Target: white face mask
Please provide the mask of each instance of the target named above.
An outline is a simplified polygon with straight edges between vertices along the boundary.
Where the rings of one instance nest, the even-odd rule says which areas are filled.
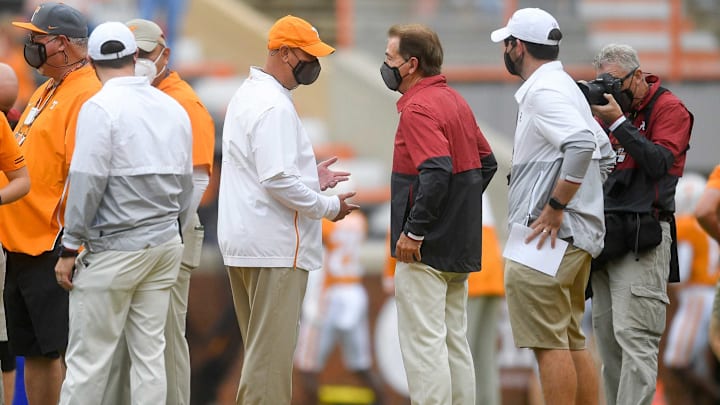
[[[156,64],[162,56],[162,51],[154,61],[146,58],[137,58],[135,66],[135,76],[142,77],[146,77],[151,84],[159,75],[163,73],[167,66],[164,66],[158,73],[157,69]]]

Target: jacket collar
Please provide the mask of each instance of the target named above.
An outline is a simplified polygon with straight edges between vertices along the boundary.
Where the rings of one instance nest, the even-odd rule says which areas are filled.
[[[515,93],[515,98],[517,103],[520,104],[522,100],[530,89],[539,79],[541,77],[547,72],[558,71],[562,71],[563,69],[562,63],[558,60],[554,60],[543,64],[534,71],[531,75]]]
[[[251,66],[250,71],[249,80],[264,82],[276,88],[277,90],[291,99],[291,94],[290,90],[286,89],[275,77],[269,74],[262,70],[262,68],[255,66]]]
[[[414,96],[424,89],[430,87],[440,85],[446,85],[447,80],[445,76],[441,74],[430,76],[423,78],[419,81],[404,94],[402,96],[396,103],[398,112],[401,112],[411,101]]]
[[[649,86],[648,91],[639,105],[632,111],[642,111],[647,105],[651,99],[660,87],[661,81],[659,77],[655,75],[648,75],[645,79]]]

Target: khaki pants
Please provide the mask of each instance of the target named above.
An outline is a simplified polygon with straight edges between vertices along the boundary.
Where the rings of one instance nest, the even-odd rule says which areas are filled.
[[[499,377],[499,368],[496,356],[497,351],[498,321],[503,300],[502,296],[485,295],[485,296],[468,297],[467,312],[468,323],[467,338],[473,358],[476,383],[476,405],[501,405],[501,393]]]
[[[642,405],[651,404],[655,392],[660,339],[665,327],[666,307],[669,302],[667,294],[671,240],[669,223],[661,222],[663,235],[661,245],[640,255],[637,261],[634,253],[629,253],[618,259],[609,261],[602,269],[594,270],[591,275],[593,294],[592,310],[594,331],[598,349],[603,365],[602,370],[607,404]]]
[[[189,234],[184,235],[184,241],[182,259],[177,280],[171,289],[166,326],[164,332],[166,343],[164,354],[167,380],[167,405],[190,405],[190,398],[191,376],[189,347],[185,336],[186,332],[186,322],[191,273],[199,264],[204,234],[197,213],[190,218],[193,222]],[[113,358],[112,371],[106,389],[102,405],[121,405],[130,403],[130,389],[129,372],[131,365],[128,349],[123,335]]]
[[[109,251],[95,253],[83,252],[76,262],[76,271],[69,300],[69,340],[66,354],[67,372],[62,387],[60,405],[101,404],[116,348],[122,334],[126,337],[128,351],[133,365],[130,370],[132,404],[156,405],[166,403],[166,377],[163,351],[165,346],[164,333],[171,286],[176,282],[182,249],[179,236],[169,242],[155,247],[131,252]]]
[[[406,372],[412,405],[470,405],[475,403],[475,378],[472,357],[466,336],[467,326],[466,306],[467,300],[467,274],[442,272],[422,263],[406,263],[398,262],[396,266],[396,294],[400,343],[403,361]]]
[[[298,325],[309,272],[300,269],[286,268],[248,268],[228,267],[227,269],[233,295],[234,305],[245,349],[243,362],[236,401],[237,405],[289,405],[291,401],[293,356],[298,336]]]

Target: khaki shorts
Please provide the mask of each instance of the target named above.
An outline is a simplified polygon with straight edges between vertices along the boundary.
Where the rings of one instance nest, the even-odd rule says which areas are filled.
[[[561,263],[557,275],[553,277],[507,259],[505,266],[505,279],[506,297],[514,340],[517,347],[545,349],[560,349],[581,350],[585,348],[585,337],[581,329],[581,321],[584,313],[585,289],[589,278],[591,259],[591,255],[585,251],[569,245]]]

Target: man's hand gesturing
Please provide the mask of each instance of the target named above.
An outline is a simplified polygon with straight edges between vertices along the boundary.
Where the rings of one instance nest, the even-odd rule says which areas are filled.
[[[331,220],[334,222],[342,219],[354,210],[359,209],[359,205],[353,204],[347,201],[346,200],[355,196],[356,192],[351,192],[347,193],[337,195],[340,201],[340,209],[337,216]]]

